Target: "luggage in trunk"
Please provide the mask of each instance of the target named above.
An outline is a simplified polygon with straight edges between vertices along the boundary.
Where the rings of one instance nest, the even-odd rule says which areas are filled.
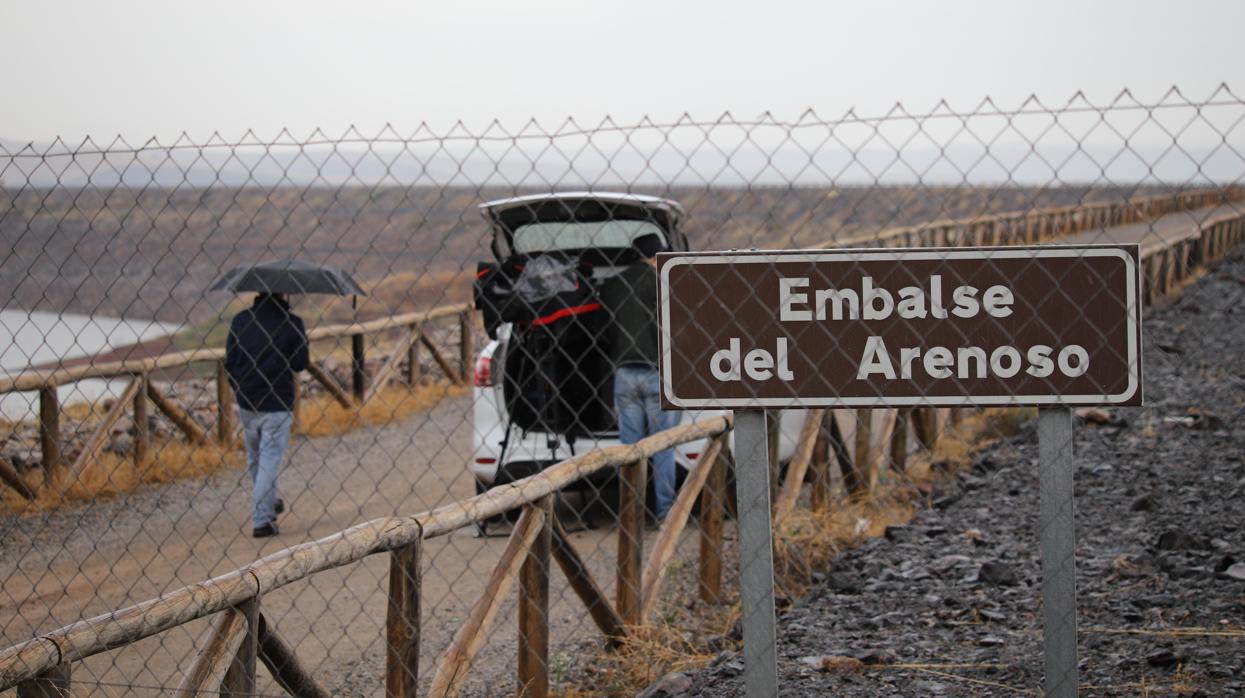
[[[477,278],[477,305],[484,312],[486,327],[492,322],[494,330],[503,322],[514,323],[506,349],[503,377],[503,394],[511,422],[523,430],[557,434],[572,438],[616,431],[617,424],[613,409],[613,371],[606,342],[609,324],[608,313],[600,304],[591,281],[591,269],[577,258],[561,259],[546,255],[522,262],[508,262],[486,270]]]

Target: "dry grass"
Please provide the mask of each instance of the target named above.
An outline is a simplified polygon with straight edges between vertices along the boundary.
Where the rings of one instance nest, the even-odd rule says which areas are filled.
[[[1038,696],[1042,695],[1040,691],[1030,688],[1013,686],[1000,682],[970,677],[948,672],[923,668],[915,668],[910,670],[920,673],[969,684],[1005,690],[1018,695],[1027,695]]]
[[[1011,434],[1034,415],[1034,410],[990,409],[967,414],[956,428],[945,427],[934,452],[911,454],[906,472],[887,481],[867,497],[849,498],[840,493],[828,511],[816,512],[798,506],[775,532],[775,585],[779,601],[795,599],[807,593],[814,572],[826,573],[836,555],[884,532],[887,526],[906,523],[923,505],[922,500],[937,482],[969,467],[973,454],[999,437]],[[600,650],[571,680],[574,685],[560,688],[556,695],[568,698],[587,696],[630,697],[669,672],[704,668],[718,652],[709,648],[708,637],[726,638],[741,614],[735,580],[724,580],[725,604],[710,606],[689,601],[696,585],[668,585],[656,623],[636,629],[617,651]],[[725,569],[732,569],[731,561],[726,561]]]
[[[1081,685],[1080,689],[1088,695],[1112,695],[1129,694],[1149,698],[1159,696],[1182,695],[1209,695],[1205,690],[1212,687],[1204,685],[1199,676],[1190,668],[1180,664],[1174,673],[1172,678],[1160,680],[1144,679],[1139,682],[1121,684]]]
[[[167,482],[192,478],[201,478],[223,469],[241,468],[245,459],[240,451],[226,450],[214,442],[202,445],[194,445],[178,440],[152,442],[148,456],[141,465],[131,458],[105,452],[90,461],[76,478],[71,479],[66,476],[54,482],[44,482],[42,470],[29,473],[24,477],[38,495],[35,501],[27,501],[6,488],[1,494],[0,510],[21,513],[32,513],[52,509],[69,502],[86,501],[112,496],[132,490],[142,484]]]
[[[1171,638],[1221,637],[1234,638],[1245,637],[1245,629],[1225,627],[1223,628],[1185,627],[1147,629],[1095,627],[1078,629],[1079,633],[1088,633],[1114,635],[1139,635],[1152,637]]]
[[[718,606],[701,605],[691,608],[682,604],[663,613],[664,622],[628,628],[628,638],[614,651],[600,651],[584,666],[575,668],[583,673],[575,674],[572,684],[554,688],[552,694],[561,698],[579,698],[607,696],[611,698],[629,697],[669,672],[695,670],[708,664],[717,653],[704,639],[711,636],[726,637],[739,615],[738,603]],[[685,628],[696,628],[694,633]]]
[[[49,510],[70,502],[89,501],[130,491],[143,484],[202,478],[220,470],[244,467],[245,458],[241,449],[225,449],[214,441],[200,446],[172,439],[152,442],[145,462],[139,466],[132,458],[101,451],[76,478],[46,484],[42,471],[37,469],[24,475],[26,482],[38,495],[35,501],[27,501],[9,488],[0,486],[0,512],[31,513]],[[463,395],[469,390],[466,386],[441,382],[429,382],[412,389],[399,384],[389,385],[359,411],[344,408],[326,395],[306,399],[299,404],[299,433],[312,437],[340,435],[363,426],[381,425],[405,419],[415,412],[429,408],[448,395]],[[106,408],[102,403],[73,405],[65,410],[65,415],[80,426],[102,417]]]
[[[837,506],[827,511],[817,512],[799,507],[785,519],[780,530],[775,532],[774,557],[776,587],[791,600],[806,594],[814,572],[823,572],[831,567],[831,562],[838,554],[857,545],[864,540],[882,535],[886,527],[907,522],[918,508],[912,488],[887,484],[881,487],[873,496],[855,501],[837,501]]]
[[[417,411],[429,408],[448,396],[466,395],[469,390],[468,386],[441,381],[421,384],[412,389],[400,384],[392,384],[384,388],[360,409],[346,408],[326,394],[300,400],[298,407],[298,426],[295,432],[312,437],[320,437],[340,435],[363,426],[380,425],[402,420]]]

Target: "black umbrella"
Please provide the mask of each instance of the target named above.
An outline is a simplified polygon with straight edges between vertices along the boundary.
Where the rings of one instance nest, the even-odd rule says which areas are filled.
[[[366,295],[356,281],[345,271],[329,266],[312,264],[298,260],[287,260],[257,263],[251,266],[235,268],[225,273],[209,290],[216,291],[301,294]]]

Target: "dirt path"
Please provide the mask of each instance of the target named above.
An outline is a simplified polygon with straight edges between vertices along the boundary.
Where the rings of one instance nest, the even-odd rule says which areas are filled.
[[[361,429],[341,437],[296,440],[280,486],[291,510],[281,519],[281,536],[260,542],[249,537],[249,488],[243,472],[229,471],[202,481],[148,487],[115,500],[23,518],[7,517],[0,522],[0,639],[6,646],[30,638],[38,632],[121,607],[235,568],[289,545],[318,538],[374,517],[425,510],[475,493],[465,467],[470,448],[470,397],[452,397],[400,424]],[[263,597],[263,608],[283,635],[296,646],[300,657],[338,693],[373,694],[381,687],[373,666],[381,656],[387,558],[375,555],[364,563],[326,572]],[[429,667],[479,593],[505,540],[502,536],[479,539],[470,528],[430,542],[424,554],[424,667]],[[75,667],[74,682],[81,692],[130,693],[129,686],[154,692],[175,687],[203,623],[170,631],[133,647],[99,655]],[[511,675],[513,620],[503,615],[496,623],[499,630],[481,655],[473,681],[490,679],[490,662],[507,678]],[[612,537],[603,529],[572,534],[603,584],[609,584]],[[561,583],[553,585],[554,638],[560,640],[577,628],[592,632]],[[351,672],[354,666],[367,667],[366,675]]]
[[[130,605],[237,568],[290,545],[313,540],[373,518],[424,511],[475,494],[466,466],[471,446],[471,396],[454,396],[399,423],[360,429],[339,437],[295,438],[280,486],[290,510],[281,518],[281,536],[261,541],[249,537],[249,481],[242,471],[227,471],[203,480],[148,486],[117,498],[31,516],[0,518],[0,643],[7,646],[69,623]],[[382,691],[384,656],[383,635],[388,559],[379,554],[357,564],[318,574],[263,597],[264,613],[334,694],[377,695]],[[422,663],[424,680],[430,680],[434,661],[475,602],[506,540],[504,524],[483,540],[470,528],[430,541],[424,551]],[[176,687],[206,623],[200,621],[75,665],[74,684],[84,694],[160,693]],[[516,644],[513,597],[495,621],[493,633],[476,661],[467,688],[468,695],[492,695],[499,684],[511,685]],[[598,632],[557,571],[551,583],[551,664],[567,666],[573,649]],[[601,528],[570,533],[573,542],[608,595],[613,593],[615,529],[604,522]],[[685,532],[680,554],[695,556],[696,533]],[[849,444],[853,420],[843,419]],[[565,499],[570,505],[581,501],[574,493]]]

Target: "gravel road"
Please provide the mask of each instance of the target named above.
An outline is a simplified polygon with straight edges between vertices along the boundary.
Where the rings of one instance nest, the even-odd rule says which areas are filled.
[[[1197,282],[1176,303],[1150,311],[1144,321],[1145,407],[1112,411],[1108,424],[1079,423],[1076,430],[1076,523],[1081,695],[1245,695],[1245,655],[1240,651],[1245,622],[1245,461],[1245,353],[1245,257],[1238,253]],[[1043,681],[1036,439],[1032,425],[978,455],[972,473],[961,475],[940,508],[920,512],[912,522],[839,557],[827,578],[809,597],[780,614],[779,653],[783,696],[989,696],[1038,695]],[[743,690],[739,655],[725,652],[707,669],[692,676],[689,689],[652,695],[738,696]]]

